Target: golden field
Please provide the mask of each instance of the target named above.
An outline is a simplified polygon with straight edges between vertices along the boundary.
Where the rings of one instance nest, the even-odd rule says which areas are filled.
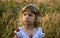
[[[19,1],[13,1],[11,0],[11,1],[8,0],[8,1],[5,0],[5,1],[4,0],[0,0],[0,38],[13,38],[14,35],[14,30],[16,30],[18,27],[22,25],[18,24],[18,22],[19,20],[18,20],[18,17],[19,15],[18,15],[20,10],[22,9],[23,6],[25,6],[26,4],[33,3],[37,4],[40,7],[40,14],[41,14],[40,20],[41,24],[40,27],[42,27],[43,30],[44,30],[45,33],[45,38],[60,38],[60,3],[59,3],[59,0],[51,1],[50,0],[48,2],[45,2],[47,0],[41,1],[41,0],[38,0],[37,3],[36,3],[36,1],[32,0],[31,1],[28,1],[29,0],[23,1],[21,0],[21,1],[19,0]],[[41,1],[41,2],[38,2],[38,1]],[[20,2],[19,2],[20,1]],[[21,23],[21,22],[20,23]]]

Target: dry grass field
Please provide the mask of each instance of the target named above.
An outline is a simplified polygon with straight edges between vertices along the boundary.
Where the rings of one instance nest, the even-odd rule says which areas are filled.
[[[40,19],[41,23],[40,28],[41,26],[45,33],[45,38],[60,38],[60,0],[47,0],[49,1],[45,0],[41,1],[42,0],[37,0],[37,3],[36,0],[23,0],[25,1],[21,0],[0,0],[0,38],[13,38],[14,34],[14,30],[15,30],[20,26],[22,25],[18,24],[18,20],[19,22],[18,18],[19,14],[18,16],[20,10],[23,9],[21,8],[27,4],[32,3],[38,4],[38,5],[40,8],[40,12],[41,16]],[[19,23],[21,23],[20,21]]]

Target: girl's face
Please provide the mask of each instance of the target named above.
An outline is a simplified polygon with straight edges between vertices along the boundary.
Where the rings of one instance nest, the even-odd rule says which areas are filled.
[[[33,13],[32,14],[30,10],[25,11],[27,12],[23,12],[23,23],[26,25],[30,25],[34,24],[35,19],[35,15]]]

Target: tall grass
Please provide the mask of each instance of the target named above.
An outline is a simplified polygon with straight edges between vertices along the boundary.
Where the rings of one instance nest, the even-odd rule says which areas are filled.
[[[15,30],[19,27],[18,22],[18,18],[17,20],[19,12],[23,6],[26,6],[24,5],[29,4],[27,2],[21,3],[23,2],[20,3],[11,1],[9,2],[1,2],[0,0],[0,38],[13,38],[14,34],[14,30]],[[40,3],[38,4],[40,8],[40,12],[41,16],[40,19],[41,23],[40,27],[41,26],[45,32],[45,38],[60,38],[60,6],[55,3],[56,4],[52,3],[54,4],[50,3],[49,5],[49,3],[43,4],[45,3]],[[34,1],[30,2],[29,3],[34,3],[32,2]]]

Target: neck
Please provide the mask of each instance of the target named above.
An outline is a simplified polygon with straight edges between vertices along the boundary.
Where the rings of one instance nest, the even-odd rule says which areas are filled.
[[[23,27],[23,28],[29,30],[31,30],[35,27],[32,25],[26,25],[24,26]]]

